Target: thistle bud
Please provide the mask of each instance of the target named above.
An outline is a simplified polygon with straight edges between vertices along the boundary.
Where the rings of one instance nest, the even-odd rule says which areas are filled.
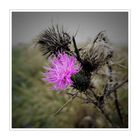
[[[90,79],[91,75],[84,74],[86,73],[82,71],[80,71],[80,72],[72,76],[71,78],[73,82],[73,85],[72,86],[76,89],[80,91],[86,91],[86,89],[88,89],[90,83]]]

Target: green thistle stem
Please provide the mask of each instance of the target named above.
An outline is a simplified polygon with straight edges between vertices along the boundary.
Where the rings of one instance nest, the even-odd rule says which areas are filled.
[[[77,60],[81,62],[81,60],[78,48],[77,47],[76,42],[74,36],[72,38],[74,46],[75,52],[77,56]]]

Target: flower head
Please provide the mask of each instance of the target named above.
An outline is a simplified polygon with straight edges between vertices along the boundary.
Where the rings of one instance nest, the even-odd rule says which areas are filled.
[[[57,90],[58,88],[58,90],[62,90],[73,84],[73,81],[71,80],[71,76],[79,72],[81,68],[80,64],[77,63],[77,60],[75,56],[69,56],[65,53],[59,53],[58,56],[53,58],[49,60],[50,62],[50,67],[45,67],[46,71],[47,70],[44,74],[44,76],[43,80],[48,82],[49,83],[53,84],[53,89]]]
[[[52,56],[57,56],[58,52],[65,52],[69,54],[71,53],[70,48],[69,49],[71,42],[71,38],[69,34],[70,33],[65,32],[62,26],[62,28],[61,28],[57,25],[56,27],[54,26],[51,27],[46,30],[42,33],[41,33],[36,42],[36,45],[39,45],[40,50],[42,51],[43,55],[46,55],[47,57]]]
[[[93,44],[89,44],[86,48],[85,46],[85,50],[84,48],[82,53],[81,51],[82,65],[84,70],[88,73],[96,71],[100,68],[105,64],[106,64],[109,59],[113,56],[113,51],[111,47],[111,44],[107,36],[105,31],[101,31],[96,37],[92,43]]]

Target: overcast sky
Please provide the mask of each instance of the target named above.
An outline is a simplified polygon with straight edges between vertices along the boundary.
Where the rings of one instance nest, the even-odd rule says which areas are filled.
[[[93,38],[101,31],[105,29],[112,43],[120,43],[126,45],[128,44],[128,13],[126,12],[13,12],[12,15],[12,44],[15,45],[19,43],[29,43],[42,31],[46,29],[52,25],[52,23],[54,24],[63,25],[66,30],[72,34],[76,33],[78,29],[78,33],[76,37],[76,41],[79,42],[83,42],[87,41],[88,38]]]

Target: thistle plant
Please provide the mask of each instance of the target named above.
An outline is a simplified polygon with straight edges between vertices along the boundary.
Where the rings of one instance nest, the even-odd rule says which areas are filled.
[[[117,95],[117,90],[123,86],[128,80],[126,75],[121,82],[116,81],[113,75],[113,70],[112,65],[114,64],[112,60],[114,52],[105,31],[101,31],[95,38],[92,43],[87,49],[86,47],[79,49],[77,46],[76,41],[74,36],[70,36],[69,33],[65,32],[63,28],[61,30],[57,25],[56,27],[52,26],[52,27],[48,29],[38,37],[36,43],[44,55],[46,55],[50,65],[44,67],[45,71],[43,75],[44,76],[43,80],[52,85],[52,90],[61,90],[59,91],[66,90],[65,94],[69,95],[70,99],[61,107],[58,110],[54,115],[58,115],[64,107],[66,107],[70,102],[76,98],[78,98],[86,104],[90,104],[95,106],[109,123],[110,127],[120,127],[124,127],[123,121],[123,117],[120,108],[120,106]],[[104,109],[105,105],[113,96],[113,98],[120,122],[117,126],[116,126]],[[97,85],[94,82],[94,77],[104,75],[104,86],[102,90],[98,91]],[[73,45],[74,49],[71,49]],[[106,72],[108,73],[104,72],[104,68]]]

